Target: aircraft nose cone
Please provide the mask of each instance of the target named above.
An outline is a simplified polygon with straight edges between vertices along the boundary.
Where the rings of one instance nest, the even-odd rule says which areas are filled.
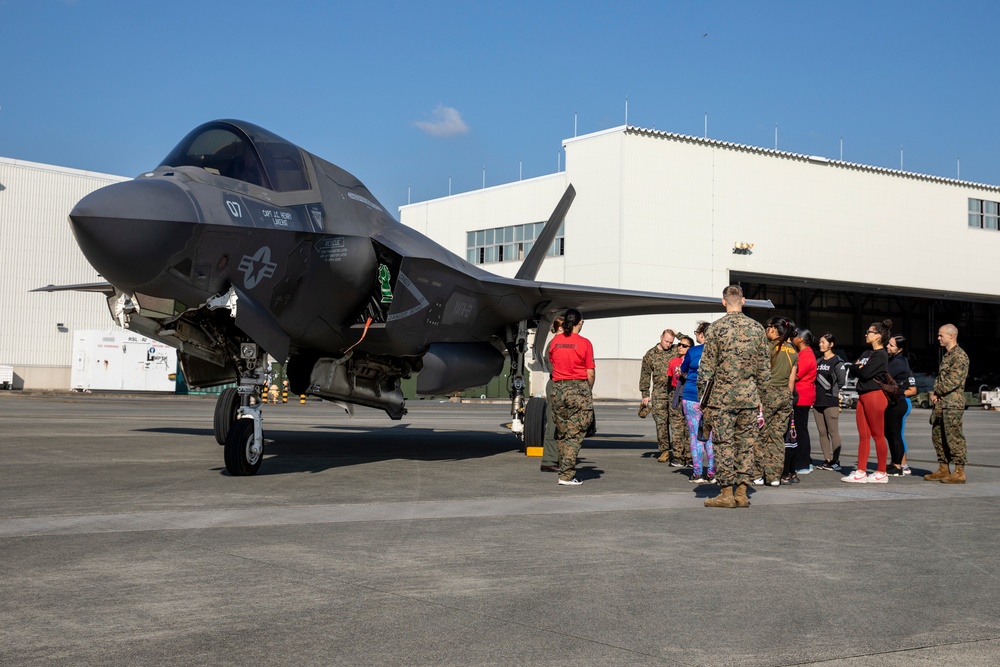
[[[120,289],[131,292],[152,281],[172,265],[172,258],[186,245],[199,221],[197,210],[188,196],[177,184],[158,179],[141,179],[115,184],[98,190],[86,196],[74,207],[69,216],[74,235],[85,256],[104,278]]]

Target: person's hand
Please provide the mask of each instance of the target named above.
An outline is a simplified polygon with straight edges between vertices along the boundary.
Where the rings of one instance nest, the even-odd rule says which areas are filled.
[[[648,405],[650,401],[650,397],[644,397],[642,400],[642,405]]]
[[[930,393],[929,397],[932,404],[936,404],[938,402],[939,398],[934,392],[930,392]]]

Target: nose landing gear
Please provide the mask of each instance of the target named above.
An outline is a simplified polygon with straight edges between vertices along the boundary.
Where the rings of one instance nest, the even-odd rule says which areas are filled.
[[[266,355],[254,343],[243,343],[240,347],[240,378],[238,387],[225,390],[217,402],[215,416],[215,437],[220,440],[220,432],[224,431],[224,458],[227,471],[234,476],[246,476],[255,474],[259,470],[263,457],[263,447],[261,387],[267,387],[269,378],[266,363]]]

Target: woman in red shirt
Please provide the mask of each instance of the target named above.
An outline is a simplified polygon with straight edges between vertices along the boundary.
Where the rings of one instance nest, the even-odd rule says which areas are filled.
[[[797,396],[793,414],[796,425],[798,446],[794,449],[793,460],[793,470],[800,475],[809,474],[813,469],[811,457],[811,443],[808,429],[810,412],[816,398],[815,382],[817,373],[817,361],[812,347],[814,340],[813,334],[806,328],[798,328],[792,341],[798,352],[798,362],[795,388]]]
[[[583,483],[575,477],[577,457],[585,435],[594,418],[592,388],[596,377],[593,347],[589,340],[579,335],[583,322],[582,313],[576,309],[570,309],[565,312],[561,334],[556,334],[549,346],[549,359],[551,367],[551,378],[554,385],[550,410],[556,429],[556,438],[559,460],[559,485],[577,486]]]

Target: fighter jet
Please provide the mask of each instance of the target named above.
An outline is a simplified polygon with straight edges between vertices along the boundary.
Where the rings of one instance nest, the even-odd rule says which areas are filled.
[[[401,419],[407,412],[399,381],[416,373],[419,394],[440,394],[483,385],[498,375],[509,356],[512,429],[517,435],[539,441],[541,433],[525,433],[526,418],[536,432],[545,421],[530,417],[524,394],[525,357],[532,328],[539,348],[553,318],[570,307],[581,309],[587,318],[712,311],[719,306],[719,297],[697,297],[537,282],[534,278],[576,194],[570,184],[513,279],[493,275],[398,222],[359,180],[346,171],[253,124],[236,120],[217,120],[193,129],[153,170],[86,195],[69,214],[72,231],[86,258],[107,282],[49,288],[104,292],[112,316],[121,326],[176,347],[186,382],[196,388],[236,383],[222,392],[215,407],[214,430],[230,475],[253,475],[261,465],[264,443],[259,395],[269,378],[268,356],[285,364],[291,392],[319,397],[351,408],[360,405],[384,410],[391,420]],[[771,307],[770,302],[748,302],[748,306]]]

